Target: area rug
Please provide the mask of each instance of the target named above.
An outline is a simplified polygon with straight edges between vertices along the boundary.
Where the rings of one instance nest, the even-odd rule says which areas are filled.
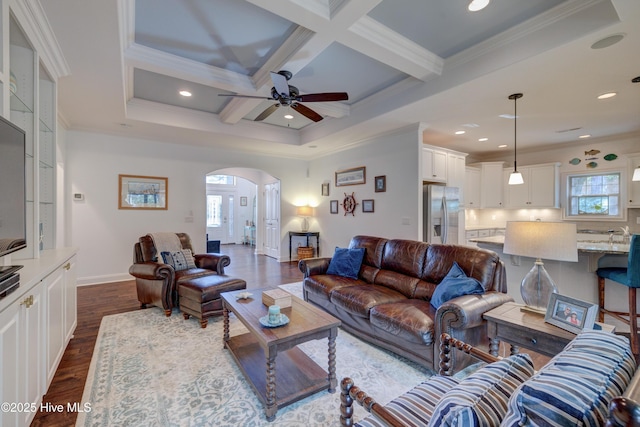
[[[167,319],[159,308],[142,310],[103,317],[84,390],[82,403],[90,404],[91,411],[78,414],[76,426],[339,426],[340,389],[333,394],[323,391],[278,410],[275,422],[266,422],[263,407],[229,353],[222,348],[223,318],[210,319],[207,329],[201,329],[197,319],[184,320],[177,310]],[[347,376],[352,377],[357,385],[369,393],[380,403],[386,403],[433,374],[430,370],[365,342],[340,329],[336,342],[338,381]],[[322,367],[327,367],[327,339],[303,343],[300,348]],[[230,319],[231,336],[247,331],[243,325],[232,315]],[[301,295],[301,283],[280,286],[294,294]],[[363,408],[357,406],[355,420],[368,416]]]

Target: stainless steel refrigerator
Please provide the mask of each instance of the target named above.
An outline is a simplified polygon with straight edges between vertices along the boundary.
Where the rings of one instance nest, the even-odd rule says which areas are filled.
[[[459,208],[459,189],[454,187],[448,187],[440,185],[426,184],[423,187],[424,220],[423,224],[424,236],[424,241],[431,243],[435,243],[458,244]]]

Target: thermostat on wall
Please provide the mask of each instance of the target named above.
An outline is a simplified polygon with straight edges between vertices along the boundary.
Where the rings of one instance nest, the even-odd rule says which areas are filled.
[[[84,194],[82,193],[74,193],[73,196],[73,200],[77,201],[81,201],[84,200]]]

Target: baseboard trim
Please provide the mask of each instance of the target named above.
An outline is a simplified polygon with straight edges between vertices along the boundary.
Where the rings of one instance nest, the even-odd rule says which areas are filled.
[[[100,275],[102,276],[79,277],[77,280],[77,286],[85,286],[106,283],[134,280],[133,276],[132,276],[127,273],[120,273],[122,274]]]

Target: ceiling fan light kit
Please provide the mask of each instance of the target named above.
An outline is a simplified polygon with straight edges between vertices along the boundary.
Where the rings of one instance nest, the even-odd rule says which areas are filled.
[[[517,100],[523,97],[523,93],[516,93],[509,96],[508,99],[514,101],[514,171],[510,175],[508,183],[510,185],[519,185],[524,183],[522,175],[517,169]]]
[[[287,83],[292,77],[292,73],[286,70],[282,70],[277,72],[270,72],[273,85],[271,89],[271,97],[254,96],[231,94],[219,94],[219,96],[224,96],[273,100],[279,102],[270,106],[257,116],[253,121],[263,121],[279,108],[281,105],[290,107],[312,121],[317,122],[324,120],[322,116],[310,108],[300,103],[303,102],[321,102],[344,101],[349,100],[347,92],[331,92],[300,95],[298,88]]]

